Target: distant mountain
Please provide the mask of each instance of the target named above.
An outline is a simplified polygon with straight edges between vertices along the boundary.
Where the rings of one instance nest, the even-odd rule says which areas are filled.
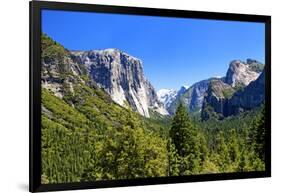
[[[231,115],[235,115],[246,110],[249,110],[254,108],[260,105],[264,102],[265,96],[265,73],[264,70],[256,80],[251,82],[247,87],[236,92],[227,102],[226,108],[227,110],[226,114],[227,116]]]
[[[204,120],[214,117],[219,119],[223,119],[225,117],[233,115],[237,115],[242,112],[253,109],[259,106],[264,102],[265,92],[265,83],[264,70],[256,80],[251,81],[247,86],[243,87],[233,87],[230,85],[225,83],[221,80],[212,81],[205,95],[203,104],[202,108],[201,117]]]
[[[170,114],[174,114],[179,103],[183,103],[185,105],[189,112],[195,112],[200,111],[200,110],[202,106],[204,95],[208,87],[209,83],[211,79],[206,79],[208,80],[203,80],[198,82],[187,88],[185,87],[181,87],[173,101],[172,100],[166,108],[167,110]]]
[[[75,51],[71,52],[78,62],[86,67],[88,73],[93,80],[108,93],[115,102],[124,107],[128,105],[135,111],[146,117],[150,117],[149,109],[153,110],[163,115],[167,115],[168,114],[164,107],[164,105],[158,100],[156,91],[148,80],[144,77],[142,62],[138,59],[124,52],[117,49],[107,49],[103,50],[81,51]]]
[[[173,97],[169,97],[169,103],[166,104],[165,107],[169,113],[169,114],[173,115],[179,103],[183,103],[187,109],[191,113],[197,113],[202,111],[202,109],[205,110],[206,106],[210,103],[209,107],[212,106],[218,114],[223,113],[224,110],[221,103],[225,99],[229,99],[237,91],[245,87],[258,78],[264,68],[263,64],[255,60],[251,59],[247,59],[246,63],[240,60],[235,60],[231,61],[225,77],[219,78],[215,77],[200,81],[187,88],[182,87],[177,93],[176,96],[173,92]],[[204,117],[204,112],[202,112],[202,116]]]
[[[163,103],[165,108],[169,107],[171,104],[175,99],[178,93],[178,91],[171,89],[160,89],[157,93],[157,94],[159,101]]]

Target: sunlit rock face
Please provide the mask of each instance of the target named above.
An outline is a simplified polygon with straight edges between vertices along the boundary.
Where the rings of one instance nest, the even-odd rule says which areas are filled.
[[[163,105],[158,99],[157,94],[155,90],[148,80],[144,77],[142,62],[138,59],[124,52],[117,49],[108,49],[104,50],[99,50],[72,52],[73,55],[77,57],[80,62],[85,65],[90,76],[94,81],[108,93],[115,102],[124,107],[128,105],[135,111],[146,117],[150,117],[149,109],[153,110],[163,115],[168,114]]]

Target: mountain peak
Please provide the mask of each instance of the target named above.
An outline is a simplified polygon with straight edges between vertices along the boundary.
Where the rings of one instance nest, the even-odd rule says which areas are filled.
[[[246,61],[247,65],[248,64],[261,63],[259,62],[258,61],[254,59],[248,58]]]
[[[182,93],[188,90],[189,87],[185,85],[181,86],[181,87],[178,92],[181,93]]]
[[[247,64],[240,60],[234,60],[230,62],[228,70],[225,78],[224,79],[225,82],[233,87],[238,86],[247,86],[251,81],[256,80],[259,75],[259,73]]]

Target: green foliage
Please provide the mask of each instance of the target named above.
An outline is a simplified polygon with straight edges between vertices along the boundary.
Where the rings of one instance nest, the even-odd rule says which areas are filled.
[[[218,160],[217,158],[216,163],[219,167],[220,172],[224,172],[228,171],[228,167],[230,164],[230,158],[229,149],[225,141],[223,134],[224,133],[220,131],[217,135],[216,142],[217,144],[216,151],[218,155]]]
[[[231,129],[230,134],[229,143],[228,147],[229,151],[230,161],[232,162],[232,166],[235,168],[237,168],[237,166],[235,165],[237,165],[240,158],[240,152],[238,138],[237,131],[235,129]]]
[[[200,113],[202,113],[202,117],[201,115],[203,121],[210,120],[219,120],[223,118],[223,115],[220,114],[215,112],[213,107],[211,105],[207,105],[204,109],[205,110]]]
[[[209,154],[208,153],[207,162],[204,166],[204,171],[213,172],[217,170],[220,172],[254,171],[264,171],[264,160],[262,159],[264,144],[264,133],[265,129],[263,117],[264,117],[264,112],[263,108],[257,108],[252,111],[246,112],[239,115],[226,118],[227,119],[220,120],[213,118],[203,122],[198,120],[197,123],[206,137]]]
[[[83,166],[87,164],[89,160],[90,154],[86,149],[85,136],[82,131],[78,130],[73,132],[62,125],[42,116],[42,172],[44,176],[42,180],[42,183],[46,182],[51,183],[76,182],[78,182],[83,171]]]
[[[251,63],[249,66],[251,70],[257,72],[257,73],[261,73],[262,72],[264,68],[264,64],[258,63]]]
[[[122,179],[146,177],[166,176],[167,161],[166,142],[156,135],[141,128],[141,124],[134,113],[129,111],[126,125],[117,130],[113,128],[109,127],[96,143],[98,160],[91,171],[87,170],[82,180],[87,181],[106,179]],[[94,168],[98,168],[98,170],[94,170]]]
[[[225,98],[231,98],[235,92],[235,90],[231,88],[229,89],[223,89],[222,91],[224,99]]]
[[[175,149],[175,144],[171,142],[171,139],[168,140],[167,148],[169,153],[168,154],[169,158],[168,173],[169,176],[176,176],[180,175],[181,158],[178,154],[176,148]]]
[[[264,161],[265,159],[265,123],[265,109],[263,106],[262,111],[262,113],[258,116],[257,116],[252,125],[253,134],[254,142],[254,149],[256,153],[257,153],[259,158]]]
[[[185,175],[192,174],[200,172],[200,166],[202,159],[201,154],[204,154],[203,150],[202,146],[205,145],[201,143],[205,140],[202,140],[203,136],[199,136],[199,131],[196,127],[191,121],[188,115],[185,107],[181,103],[178,107],[175,115],[172,122],[172,126],[170,131],[171,143],[172,143],[171,150],[174,144],[175,153],[178,155],[175,156],[177,160],[179,160],[178,168],[175,168],[178,173],[180,175]],[[177,173],[173,171],[170,173]],[[174,167],[176,166],[171,166]]]
[[[262,128],[264,118],[259,112],[233,117],[220,121],[213,119],[203,122],[195,122],[190,119],[184,107],[180,105],[172,121],[170,130],[160,124],[161,120],[143,118],[138,114],[117,105],[101,90],[91,88],[85,85],[76,85],[73,93],[61,99],[56,97],[49,91],[42,89],[42,106],[43,110],[42,121],[42,183],[59,183],[115,179],[124,179],[150,177],[172,176],[211,173],[245,171],[264,171],[264,161],[261,152],[263,139],[260,135],[264,135]],[[152,125],[158,128],[153,130]]]
[[[64,97],[64,100],[55,97],[51,92],[44,89],[42,91],[42,103],[44,110],[42,118],[42,161],[43,171],[42,182],[49,183],[58,183],[112,179],[122,179],[146,177],[166,176],[168,168],[168,153],[166,148],[167,142],[158,134],[145,127],[145,124],[138,114],[128,109],[124,109],[117,105],[102,91],[98,89],[94,90],[85,85],[74,86],[74,93]]]
[[[65,72],[67,68],[68,64],[67,66],[66,56],[69,56],[69,53],[63,46],[56,42],[51,39],[51,38],[44,34],[42,34],[41,37],[42,54],[41,55],[42,61],[45,63],[55,63],[60,70],[60,72]]]

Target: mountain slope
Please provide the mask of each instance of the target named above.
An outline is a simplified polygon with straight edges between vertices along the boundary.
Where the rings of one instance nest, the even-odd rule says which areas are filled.
[[[42,137],[42,171],[41,184],[74,182],[117,179],[124,179],[152,177],[158,177],[165,176],[167,171],[166,142],[165,138],[160,137],[157,132],[162,130],[166,127],[158,122],[143,117],[138,113],[134,112],[129,108],[125,108],[115,103],[109,95],[88,76],[87,70],[84,66],[77,63],[75,57],[61,45],[45,35],[42,35],[42,75],[41,84],[42,82],[42,101],[41,105],[42,113],[41,119]],[[134,164],[134,171],[129,167]],[[153,129],[146,126],[147,125],[152,125]]]
[[[261,106],[264,101],[265,93],[265,83],[264,70],[256,80],[252,81],[246,86],[241,88],[233,87],[225,83],[221,79],[211,83],[205,95],[204,101],[201,114],[201,118],[204,120],[214,117],[221,119],[225,117],[233,115],[237,115],[242,112],[253,109],[257,107]]]
[[[228,109],[227,115],[235,115],[239,113],[241,111],[249,110],[261,105],[264,101],[265,97],[265,75],[264,70],[257,79],[249,84],[247,87],[238,91],[228,100],[226,109]]]
[[[224,117],[225,106],[225,102],[228,98],[232,96],[235,91],[230,85],[225,83],[220,79],[216,79],[211,81],[205,94],[202,107],[201,116],[202,120],[206,120],[210,118],[215,116],[216,118],[221,119]]]

